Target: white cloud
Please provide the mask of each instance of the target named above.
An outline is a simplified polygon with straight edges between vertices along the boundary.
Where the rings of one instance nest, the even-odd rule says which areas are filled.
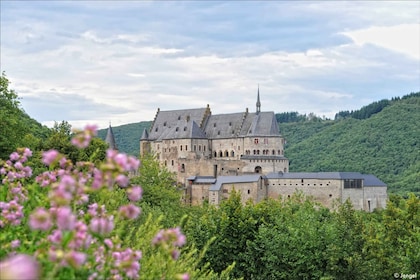
[[[344,32],[341,33],[349,37],[357,44],[362,46],[366,44],[371,44],[404,54],[414,58],[420,60],[420,24],[400,24],[402,25],[386,26],[375,26],[363,29]]]

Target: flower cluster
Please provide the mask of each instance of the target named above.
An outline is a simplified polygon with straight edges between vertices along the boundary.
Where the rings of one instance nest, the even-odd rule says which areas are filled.
[[[18,254],[9,257],[0,263],[0,279],[5,280],[28,279],[38,279],[40,272],[40,268],[38,262],[33,257],[23,254]]]
[[[75,131],[76,133],[74,137],[72,138],[71,143],[75,146],[79,148],[85,148],[89,145],[92,138],[93,137],[97,135],[97,126],[95,125],[87,125],[84,130],[80,131]]]
[[[177,228],[173,228],[164,230],[160,230],[154,238],[152,242],[154,246],[161,246],[165,249],[169,251],[173,260],[177,260],[179,257],[180,253],[178,249],[177,248],[181,247],[186,244],[186,239],[185,235],[182,234],[180,228],[176,227]]]
[[[110,279],[124,279],[124,277],[131,279],[139,279],[140,264],[139,262],[142,256],[141,251],[134,251],[129,248],[125,249],[121,249],[120,244],[114,244],[111,239],[104,239],[104,245],[100,246],[94,254],[96,265],[95,270],[98,271],[103,270],[107,266],[109,266],[110,274]],[[89,278],[89,280],[100,278],[97,272],[92,274]]]
[[[101,250],[108,253],[101,255],[107,259],[112,258],[114,262],[109,269],[103,271],[95,269],[90,271],[102,271],[100,278],[107,277],[104,273],[112,273],[114,279],[123,278],[139,278],[141,252],[126,248],[122,248],[118,242],[105,238],[113,233],[114,226],[114,214],[126,219],[136,219],[140,213],[140,208],[132,203],[141,199],[142,191],[141,186],[130,186],[127,173],[138,169],[140,163],[138,159],[112,150],[107,150],[107,157],[104,163],[98,167],[89,162],[79,162],[74,164],[56,150],[50,150],[43,153],[42,161],[50,170],[38,175],[35,180],[40,186],[48,189],[48,201],[46,205],[37,207],[29,216],[28,223],[30,230],[45,232],[45,238],[38,243],[39,249],[35,252],[35,256],[46,256],[56,267],[87,268],[94,268],[101,263],[101,259],[92,260],[88,257],[87,252],[95,252],[99,258]],[[27,200],[27,192],[22,186],[21,181],[32,176],[32,169],[23,164],[32,153],[29,149],[21,149],[11,155],[9,159],[0,170],[0,174],[4,178],[1,183],[7,187],[7,201],[0,202],[0,228],[8,225],[15,226],[21,223],[23,216],[23,202]],[[127,199],[132,202],[111,213],[106,212],[105,206],[90,202],[89,195],[104,187],[112,190],[117,187],[125,188],[127,192]],[[72,140],[73,144],[80,148],[87,147],[96,132],[96,126],[87,126],[85,130],[78,132]],[[7,259],[1,262],[1,266],[8,273],[16,268],[15,264],[21,263],[21,259],[27,260],[24,254],[17,259]],[[20,240],[16,240],[8,247],[15,248],[20,245]],[[97,277],[93,273],[92,278]]]
[[[33,153],[28,148],[24,148],[12,153],[9,158],[0,169],[0,175],[4,176],[2,183],[7,188],[6,199],[8,201],[0,201],[0,229],[8,225],[16,226],[20,224],[23,217],[23,208],[22,204],[27,200],[27,191],[23,188],[22,183],[25,179],[32,176],[32,169],[24,164]]]

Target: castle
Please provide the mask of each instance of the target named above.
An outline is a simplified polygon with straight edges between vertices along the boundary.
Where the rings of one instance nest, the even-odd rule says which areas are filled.
[[[257,91],[256,112],[250,112],[247,107],[245,112],[213,115],[208,104],[205,108],[164,111],[158,109],[150,129],[144,130],[140,140],[140,156],[150,153],[155,154],[160,163],[170,171],[175,173],[177,182],[185,186],[185,202],[191,204],[200,204],[206,201],[216,206],[234,190],[240,193],[243,202],[250,200],[257,202],[269,197],[275,198],[289,196],[298,191],[310,196],[327,207],[333,207],[334,203],[350,199],[355,208],[370,211],[378,207],[384,208],[387,200],[387,186],[374,176],[352,172],[321,172],[317,173],[289,172],[289,161],[284,155],[285,140],[280,134],[276,117],[274,112],[262,112],[259,89]]]

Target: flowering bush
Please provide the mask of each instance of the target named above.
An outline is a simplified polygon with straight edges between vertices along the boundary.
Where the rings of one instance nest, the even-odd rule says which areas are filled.
[[[137,248],[126,247],[133,241],[126,242],[121,234],[125,230],[117,224],[128,226],[139,217],[141,210],[136,203],[142,197],[142,187],[130,184],[128,173],[139,169],[139,159],[108,149],[106,159],[97,166],[90,162],[81,162],[73,163],[56,150],[45,151],[42,156],[42,162],[50,169],[37,176],[33,181],[31,168],[24,164],[33,153],[25,147],[13,153],[0,170],[2,181],[0,188],[0,259],[0,279],[72,279],[76,278],[91,279],[140,279],[142,252]],[[180,255],[179,248],[187,242],[179,228],[160,230],[149,246],[154,250],[163,250],[171,258],[170,262],[177,261]],[[85,130],[77,132],[71,143],[79,148],[86,148],[96,133],[96,126],[87,126]],[[174,270],[172,275],[166,273],[165,278],[189,279],[190,274]],[[103,198],[115,197],[104,202]],[[158,231],[155,226],[153,235]],[[146,242],[137,242],[144,246]]]

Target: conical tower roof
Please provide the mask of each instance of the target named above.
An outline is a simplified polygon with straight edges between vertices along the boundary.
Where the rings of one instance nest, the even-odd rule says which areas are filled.
[[[105,141],[109,146],[109,149],[116,150],[118,150],[115,139],[114,134],[110,123],[106,136]]]

